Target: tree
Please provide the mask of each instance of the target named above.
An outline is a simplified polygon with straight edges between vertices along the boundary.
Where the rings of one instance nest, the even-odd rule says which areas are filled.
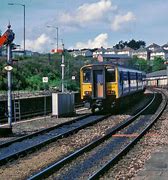
[[[125,47],[125,43],[127,42],[125,42],[121,40],[122,41],[118,41],[120,42],[114,46],[113,47],[117,49],[123,49]]]
[[[159,57],[154,57],[154,60],[152,62],[152,71],[157,71],[161,70],[166,69],[166,65],[163,63],[165,62],[163,58]]]
[[[42,55],[28,57],[20,59],[14,63],[13,62],[12,79],[12,90],[42,90],[44,89],[44,85],[42,82],[42,77],[48,77],[49,81],[47,85],[51,88],[56,88],[54,87],[60,88],[61,86],[61,54],[51,54],[50,57],[47,53]],[[65,84],[68,90],[79,90],[80,74],[79,72],[81,67],[85,64],[87,64],[91,62],[93,58],[89,58],[83,57],[84,56],[74,58],[67,52],[65,52]],[[4,69],[4,67],[6,63],[6,59],[4,58],[0,58],[0,90],[6,90],[6,83],[7,81],[6,72]],[[74,81],[73,82],[71,78],[72,76],[76,77]]]
[[[145,59],[141,58],[139,58],[136,56],[135,56],[130,60],[129,60],[128,64],[129,62],[129,67],[132,68],[139,69],[137,70],[148,72],[149,68],[149,64],[148,63]]]
[[[114,47],[118,49],[122,49],[127,46],[128,47],[129,47],[135,50],[139,49],[141,47],[145,47],[146,45],[146,43],[145,42],[141,40],[137,41],[133,39],[128,42],[126,40],[125,42],[123,41],[119,41],[119,43],[114,46]]]

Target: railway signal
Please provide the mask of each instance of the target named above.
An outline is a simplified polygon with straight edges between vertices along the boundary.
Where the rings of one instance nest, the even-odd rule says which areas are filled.
[[[5,33],[1,36],[0,37],[0,47],[4,45],[8,46],[7,47],[7,64],[8,64],[5,68],[6,72],[7,70],[8,87],[8,123],[10,130],[12,127],[12,92],[11,88],[12,76],[12,72],[11,72],[13,68],[11,65],[12,64],[11,57],[11,44],[13,41],[15,37],[15,35],[11,29],[10,30],[11,26],[9,23],[8,28]]]
[[[62,53],[63,51],[63,49],[52,49],[51,52],[54,53]]]

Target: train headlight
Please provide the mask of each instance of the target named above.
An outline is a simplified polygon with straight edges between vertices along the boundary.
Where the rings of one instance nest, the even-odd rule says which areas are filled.
[[[115,91],[111,90],[107,90],[107,95],[115,95]]]
[[[91,95],[91,91],[86,91],[83,93],[87,96],[90,96]]]

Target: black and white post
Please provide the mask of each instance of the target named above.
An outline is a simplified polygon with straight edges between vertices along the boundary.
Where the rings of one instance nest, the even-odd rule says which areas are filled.
[[[62,42],[62,49],[63,47],[62,56],[62,62],[61,66],[62,68],[62,89],[61,87],[62,90],[62,94],[64,91],[64,72],[65,68],[64,59],[64,44]]]
[[[11,129],[12,126],[12,89],[11,85],[12,87],[12,81],[11,83],[12,77],[12,71],[11,73],[12,68],[10,71],[10,68],[7,72],[8,89],[8,93],[7,91],[8,97],[8,104],[7,102],[8,106],[8,124]],[[7,47],[7,63],[9,67],[11,64],[11,44],[8,44]]]
[[[12,53],[11,49],[11,45],[15,35],[11,29],[10,30],[11,26],[9,23],[8,28],[6,32],[7,38],[5,43],[7,48],[7,67],[6,65],[5,69],[7,72],[7,87],[8,91],[7,89],[8,101],[7,100],[8,107],[8,122],[9,128],[12,128],[12,68],[13,70],[12,63],[12,58],[11,60],[12,56],[11,53]]]

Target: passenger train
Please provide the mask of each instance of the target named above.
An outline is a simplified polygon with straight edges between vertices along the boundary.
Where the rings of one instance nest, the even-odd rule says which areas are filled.
[[[104,109],[105,110],[109,110],[117,104],[122,98],[141,91],[144,91],[145,87],[143,80],[145,77],[145,73],[141,71],[130,69],[116,65],[113,64],[109,62],[104,62],[100,63],[97,63],[83,66],[80,70],[80,81],[81,95],[81,99],[85,102],[85,106],[91,108],[93,113],[94,112],[99,109],[100,110]]]

